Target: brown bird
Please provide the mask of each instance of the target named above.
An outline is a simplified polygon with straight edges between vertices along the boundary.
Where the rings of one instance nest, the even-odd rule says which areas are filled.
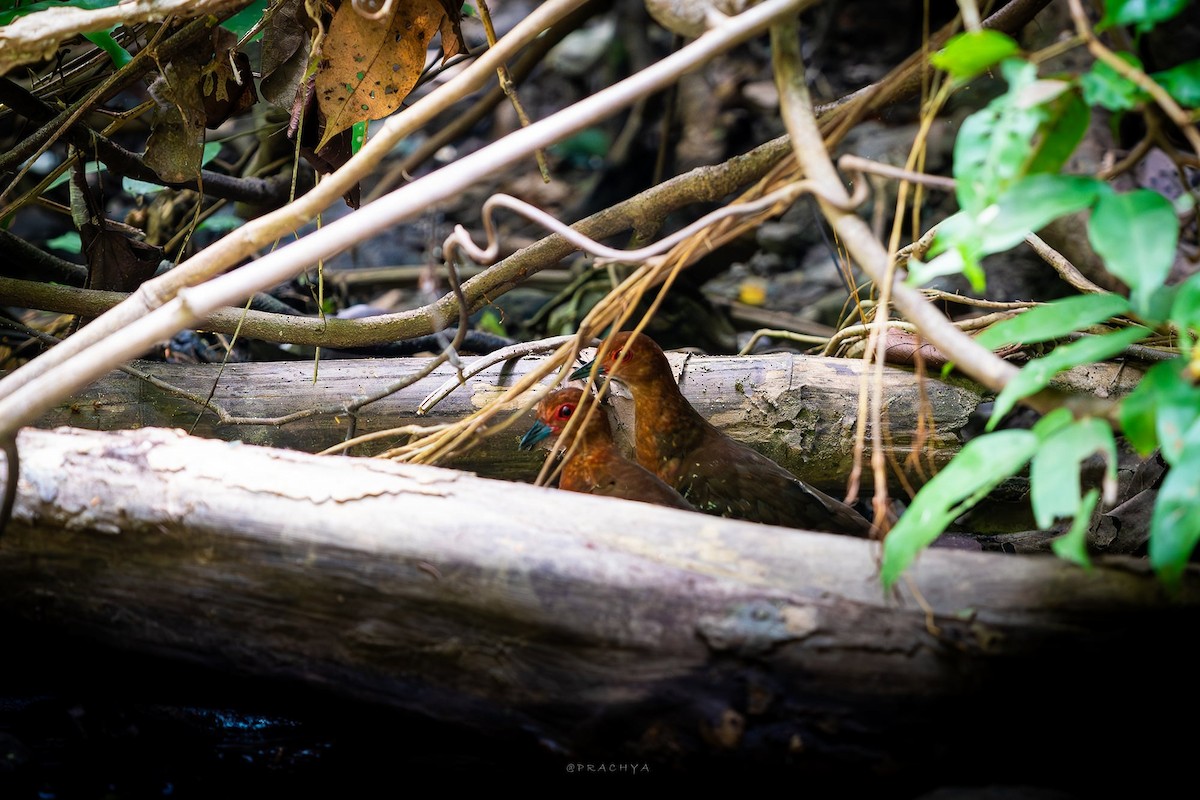
[[[610,375],[628,388],[634,400],[635,460],[674,488],[698,510],[711,514],[776,525],[868,536],[872,525],[854,509],[809,485],[759,452],[728,437],[702,417],[684,397],[676,383],[669,363],[661,348],[646,335],[623,332],[611,336],[609,349],[599,367],[597,375]],[[586,377],[592,368],[591,362],[573,372],[571,379]]]
[[[622,456],[614,442],[607,418],[601,409],[596,408],[572,431],[572,441],[561,441],[561,435],[569,420],[578,413],[584,413],[589,409],[580,407],[584,392],[580,388],[569,387],[556,390],[543,397],[537,407],[537,420],[521,439],[520,448],[524,450],[532,449],[537,443],[552,436],[566,453],[558,488],[571,491],[616,497],[688,510],[695,510],[681,495],[648,470]]]

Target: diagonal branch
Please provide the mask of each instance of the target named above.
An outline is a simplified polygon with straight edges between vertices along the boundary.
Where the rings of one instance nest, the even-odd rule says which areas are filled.
[[[765,31],[779,16],[797,14],[810,0],[768,0],[727,21],[674,54],[615,85],[402,188],[282,249],[200,286],[179,289],[175,297],[163,303],[158,292],[181,285],[164,281],[176,275],[176,281],[194,281],[208,276],[207,269],[180,267],[142,286],[131,300],[89,325],[58,348],[12,374],[0,386],[6,393],[0,401],[0,438],[38,417],[40,409],[81,389],[119,363],[139,353],[147,343],[172,334],[221,307],[295,275],[315,259],[334,254],[367,236],[392,226],[454,196],[475,183],[479,175],[488,174],[528,157],[535,149],[549,145],[583,129],[642,97],[657,91],[731,47]],[[260,224],[245,226],[193,258],[213,270],[230,265],[221,260],[272,229],[260,219]],[[550,0],[513,29],[527,35],[554,21],[548,11],[565,14],[573,6]],[[486,79],[479,70],[491,70],[509,54],[501,51],[502,42],[443,89],[460,82],[476,84]],[[394,131],[421,119],[437,107],[432,94],[384,127]],[[333,187],[339,195],[348,171],[344,169],[320,184],[306,198]],[[370,141],[360,153],[373,153],[372,168],[384,154],[378,145],[390,137],[380,135]],[[262,219],[299,224],[296,211],[288,208]],[[29,367],[66,349],[52,361],[58,368],[42,369],[30,379]],[[106,321],[95,336],[81,338],[102,320]]]

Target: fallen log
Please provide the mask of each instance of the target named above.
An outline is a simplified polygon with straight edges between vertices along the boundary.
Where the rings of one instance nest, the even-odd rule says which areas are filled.
[[[768,455],[807,481],[831,492],[843,491],[851,469],[862,368],[861,360],[774,354],[743,357],[702,357],[671,353],[670,357],[687,398],[717,426]],[[235,417],[278,417],[306,409],[337,407],[378,391],[421,369],[423,358],[322,360],[316,381],[312,362],[271,362],[218,365],[185,365],[139,362],[134,366],[202,399],[216,386],[213,400]],[[72,426],[103,430],[177,426],[201,435],[316,453],[343,440],[349,416],[337,412],[315,415],[283,425],[221,425],[211,412],[200,413],[198,404],[116,371],[40,419],[40,427]],[[957,453],[969,426],[982,424],[974,416],[986,394],[977,384],[957,377],[916,379],[910,370],[888,367],[883,370],[886,456],[909,483],[918,485]],[[487,369],[471,379],[423,416],[415,410],[429,393],[456,375],[445,365],[426,378],[361,410],[356,431],[364,433],[407,426],[451,423],[487,404],[543,360],[532,356]],[[541,455],[517,450],[521,427],[481,440],[479,446],[445,465],[492,477],[532,482],[542,463]],[[1084,390],[1100,388],[1114,396],[1130,391],[1140,375],[1137,370],[1102,364],[1089,367]],[[370,455],[398,442],[385,439],[356,449],[355,454]],[[629,419],[632,409],[618,398],[614,403],[620,416]],[[505,413],[515,412],[524,400],[507,405]],[[896,479],[893,490],[901,492],[903,484]],[[921,457],[909,459],[915,448]]]
[[[892,594],[882,592],[876,574],[877,544],[845,537],[762,526],[618,500],[486,479],[458,471],[361,458],[327,457],[201,439],[159,429],[114,433],[62,429],[22,432],[20,491],[13,521],[0,543],[0,616],[55,632],[81,632],[106,644],[276,679],[294,679],[500,737],[520,737],[570,763],[633,762],[702,771],[721,765],[887,776],[909,764],[951,764],[975,751],[992,760],[997,738],[1021,734],[1021,758],[1057,760],[1104,737],[1142,737],[1119,744],[1127,755],[1151,745],[1136,728],[1159,716],[1166,701],[1176,716],[1195,711],[1186,649],[1200,609],[1200,579],[1189,569],[1178,592],[1169,595],[1140,560],[1113,557],[1086,571],[1058,559],[939,549],[928,550]],[[1104,699],[1113,686],[1138,698]]]

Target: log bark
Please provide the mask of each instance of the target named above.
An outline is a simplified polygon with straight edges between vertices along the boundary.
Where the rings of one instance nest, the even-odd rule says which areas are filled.
[[[1187,637],[1200,612],[1200,579],[1189,569],[1178,592],[1168,594],[1140,560],[1114,557],[1087,571],[1053,558],[934,549],[926,552],[893,594],[882,593],[876,574],[877,544],[856,539],[756,525],[658,507],[481,478],[453,470],[347,457],[326,457],[201,439],[159,429],[114,433],[64,429],[21,433],[21,487],[14,519],[0,544],[0,616],[55,632],[81,632],[109,644],[267,677],[297,679],[497,736],[527,738],[567,760],[629,761],[701,771],[732,762],[825,775],[848,767],[883,775],[909,759],[945,765],[974,751],[995,760],[995,737],[1020,733],[1021,758],[1060,759],[1109,737],[1132,735],[1139,755],[1152,738],[1125,727],[1150,725],[1167,702],[1176,716],[1195,712]],[[1113,687],[1137,698],[1104,700]]]
[[[862,365],[858,360],[779,354],[737,357],[671,355],[684,393],[703,415],[731,435],[760,450],[811,483],[833,493],[843,490],[851,468]],[[311,361],[229,364],[221,371],[217,365],[180,365],[140,362],[135,365],[171,384],[205,398],[215,384],[214,400],[235,416],[277,417],[308,408],[334,407],[379,390],[416,371],[425,363],[423,358],[324,360],[315,383]],[[345,438],[346,414],[320,414],[279,427],[267,425],[218,425],[214,413],[200,414],[198,404],[166,393],[125,373],[115,372],[39,420],[42,427],[65,425],[102,430],[177,426],[205,436],[313,452],[332,446]],[[957,453],[969,426],[982,424],[972,417],[987,394],[975,383],[955,377],[917,381],[910,370],[888,367],[883,374],[887,429],[885,437],[888,457],[910,484],[918,485]],[[483,371],[421,417],[415,411],[425,396],[456,374],[445,366],[423,380],[362,410],[358,422],[359,434],[409,425],[430,425],[458,420],[487,403],[543,359],[527,358]],[[516,450],[524,422],[480,442],[478,447],[445,465],[491,477],[532,482],[543,456]],[[1116,396],[1131,390],[1141,375],[1136,369],[1103,364],[1067,373],[1058,385],[1101,389]],[[365,456],[397,444],[397,440],[382,440],[354,451]],[[631,420],[631,405],[616,397],[614,404],[620,419]],[[520,402],[505,409],[516,413]]]

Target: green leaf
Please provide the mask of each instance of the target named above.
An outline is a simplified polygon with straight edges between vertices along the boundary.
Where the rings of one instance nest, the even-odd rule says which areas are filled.
[[[244,36],[260,21],[267,6],[267,0],[255,0],[243,9],[224,21],[221,26],[233,33],[239,40]],[[251,41],[261,39],[263,32],[259,31]]]
[[[1132,109],[1145,100],[1147,96],[1142,89],[1104,62],[1096,62],[1090,71],[1081,76],[1080,83],[1085,103],[1092,106],[1098,105],[1115,112]],[[1131,54],[1122,52],[1116,55],[1139,69],[1142,67],[1140,60]]]
[[[1044,444],[1049,438],[1059,431],[1072,426],[1075,422],[1074,416],[1068,408],[1059,406],[1042,417],[1030,428],[1038,437],[1040,442]]]
[[[1177,464],[1182,457],[1185,446],[1185,433],[1193,428],[1200,417],[1200,387],[1194,386],[1185,373],[1186,359],[1179,358],[1153,366],[1143,377],[1136,388],[1122,402],[1120,409],[1121,426],[1128,438],[1143,456],[1158,446],[1168,464]]]
[[[927,263],[911,259],[907,266],[908,273],[907,284],[914,286],[921,286],[938,277],[949,275],[957,275],[963,272],[964,261],[961,252],[957,247],[938,255]]]
[[[205,143],[202,152],[201,164],[206,165],[218,155],[222,148],[222,143],[218,141]]]
[[[934,541],[950,523],[984,497],[1001,482],[1019,471],[1033,455],[1039,444],[1039,438],[1029,430],[1009,430],[978,437],[968,442],[951,462],[919,491],[906,511],[884,540],[881,576],[885,588],[890,588],[921,551]]]
[[[1028,173],[1057,173],[1066,163],[1086,134],[1091,118],[1091,109],[1078,91],[1068,91],[1046,106],[1051,118],[1043,127],[1042,136],[1035,144],[1033,156],[1027,169]]]
[[[59,236],[53,238],[46,241],[46,245],[50,248],[72,253],[80,253],[82,248],[80,234],[76,231],[68,231]]]
[[[984,255],[980,230],[974,216],[964,211],[955,214],[940,223],[929,253],[933,258],[928,262],[913,260],[907,264],[909,285],[920,286],[940,276],[962,274],[970,281],[973,289],[982,292],[986,288],[985,275],[978,261]]]
[[[1189,429],[1200,412],[1200,388],[1191,384],[1184,375],[1186,360],[1181,357],[1152,366],[1134,390],[1122,400],[1119,410],[1120,421],[1123,433],[1141,455],[1146,456],[1164,441],[1163,453],[1170,463],[1178,460],[1183,448],[1181,432]]]
[[[1196,336],[1200,331],[1200,273],[1195,273],[1178,286],[1169,315],[1172,322],[1176,325],[1185,341],[1181,345],[1181,350],[1190,350]]]
[[[484,310],[479,319],[477,325],[478,329],[482,331],[504,337],[508,336],[500,316],[493,309],[489,308]]]
[[[986,29],[959,34],[948,40],[944,48],[931,56],[931,63],[936,67],[948,72],[955,81],[966,81],[1004,59],[1017,54],[1020,48],[1013,39],[1006,35],[997,31]]]
[[[1152,190],[1142,189],[1126,193],[1102,192],[1088,224],[1089,241],[1104,261],[1107,269],[1131,288],[1131,298],[1134,308],[1141,312],[1148,309],[1151,294],[1165,282],[1175,257],[1179,231],[1173,207],[1167,199]]]
[[[1154,73],[1151,77],[1165,89],[1180,105],[1191,108],[1200,107],[1200,60],[1193,60],[1177,66],[1162,72]]]
[[[1024,173],[1031,151],[1031,144],[1046,113],[1040,106],[1026,106],[1018,101],[1022,91],[1036,82],[1036,66],[1016,59],[1010,59],[1001,63],[1001,69],[1009,83],[1009,91],[994,100],[985,108],[969,116],[961,125],[955,144],[953,168],[959,205],[963,210],[976,215],[994,202],[1007,187]]]
[[[106,31],[88,32],[82,33],[83,36],[108,54],[114,66],[120,68],[132,61],[132,55],[113,38],[111,34],[116,28],[116,25]]]
[[[1104,183],[1091,177],[1053,174],[1037,174],[1021,178],[1000,196],[994,209],[985,210],[979,217],[984,253],[989,254],[1009,250],[1024,240],[1029,233],[1038,231],[1057,218],[1092,206]]]
[[[1071,527],[1067,533],[1051,542],[1052,551],[1061,558],[1086,568],[1090,566],[1086,543],[1086,534],[1090,524],[1091,517],[1099,498],[1100,493],[1098,489],[1093,488],[1081,499],[1074,514],[1074,520]]]
[[[1072,518],[1078,511],[1081,501],[1080,469],[1082,461],[1097,451],[1106,457],[1108,482],[1115,482],[1117,458],[1116,444],[1110,427],[1100,419],[1086,418],[1059,428],[1042,439],[1042,444],[1032,459],[1030,471],[1031,501],[1037,525],[1043,529],[1051,527],[1058,518]]]
[[[366,140],[368,123],[365,121],[355,123],[352,127],[351,147],[352,154],[357,154]]]
[[[1149,556],[1151,564],[1164,582],[1171,586],[1176,586],[1200,537],[1200,466],[1200,420],[1192,425],[1185,438],[1182,458],[1172,465],[1161,485],[1152,516],[1149,544]]]
[[[1138,33],[1150,31],[1157,23],[1170,19],[1180,12],[1187,4],[1189,0],[1105,0],[1105,14],[1098,26],[1102,28],[1114,25],[1134,25]]]
[[[1054,340],[1071,333],[1105,321],[1129,310],[1129,302],[1122,296],[1111,294],[1090,294],[1070,297],[1034,307],[1013,318],[992,325],[975,338],[982,346],[992,349],[1011,344],[1030,344]]]
[[[122,188],[128,194],[135,196],[147,195],[156,193],[163,190],[165,187],[155,183],[130,178],[126,176],[122,178]]]
[[[1147,335],[1149,330],[1135,326],[1101,336],[1089,336],[1069,344],[1059,346],[1046,356],[1029,362],[1005,387],[995,400],[993,415],[986,426],[990,431],[1015,405],[1019,400],[1045,388],[1059,372],[1082,364],[1102,361],[1118,354],[1131,344]]]

